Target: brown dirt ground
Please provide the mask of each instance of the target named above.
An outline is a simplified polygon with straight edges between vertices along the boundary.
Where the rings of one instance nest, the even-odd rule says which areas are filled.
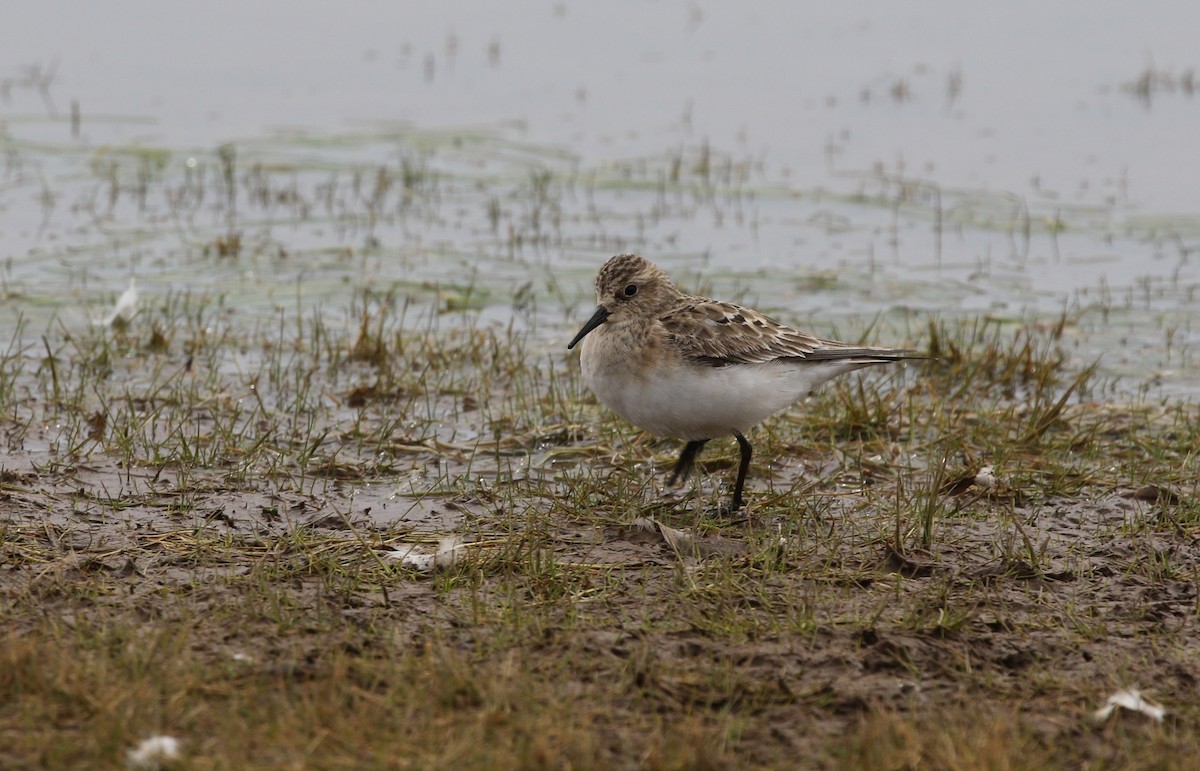
[[[21,635],[52,618],[77,627],[118,623],[187,624],[190,654],[203,661],[245,660],[262,671],[317,678],[329,645],[394,653],[417,650],[435,640],[464,652],[482,672],[516,663],[545,681],[592,725],[592,757],[630,766],[646,720],[689,720],[727,737],[709,759],[748,766],[843,765],[839,750],[875,715],[941,716],[972,713],[1014,716],[1022,733],[1083,762],[1105,762],[1105,734],[1088,719],[1111,692],[1130,685],[1151,693],[1174,714],[1195,715],[1200,638],[1195,633],[1200,550],[1196,535],[1172,525],[1169,504],[1143,501],[1129,491],[1111,491],[1083,499],[1016,500],[1009,494],[959,496],[957,512],[938,519],[931,547],[896,549],[895,517],[855,493],[827,495],[826,505],[802,523],[774,519],[769,509],[712,530],[693,511],[664,507],[643,528],[604,512],[555,522],[550,501],[533,500],[526,512],[503,511],[481,500],[398,502],[381,493],[353,501],[349,488],[327,495],[223,490],[218,480],[189,479],[191,507],[181,514],[171,478],[136,481],[102,461],[41,477],[9,457],[0,494],[3,564],[0,581],[9,635]],[[332,590],[328,572],[289,564],[326,550],[352,565],[404,542],[408,530],[468,523],[480,541],[460,563],[431,576],[395,568],[384,584]],[[266,564],[283,575],[293,623],[245,610]],[[403,504],[409,524],[379,525],[380,510],[390,499],[393,513]],[[552,556],[550,577],[529,567],[530,555]],[[687,540],[673,546],[651,522],[666,523]],[[294,536],[301,529],[314,547],[296,549]]]

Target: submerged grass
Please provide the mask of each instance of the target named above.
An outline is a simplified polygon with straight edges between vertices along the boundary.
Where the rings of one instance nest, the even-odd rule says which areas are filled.
[[[755,430],[749,513],[738,521],[712,515],[735,466],[736,446],[715,441],[692,488],[672,493],[659,488],[678,448],[622,425],[581,389],[574,359],[515,324],[483,323],[475,312],[412,303],[401,286],[361,291],[345,314],[303,313],[246,329],[230,321],[214,298],[173,293],[120,329],[52,327],[32,346],[17,335],[0,353],[0,433],[9,453],[0,466],[0,622],[0,763],[7,766],[121,765],[128,748],[152,733],[180,736],[188,767],[706,767],[1007,768],[1104,765],[1169,767],[1200,749],[1192,668],[1199,562],[1188,547],[1200,521],[1194,466],[1200,447],[1200,414],[1195,405],[1112,403],[1090,362],[1072,362],[1062,341],[1068,318],[1043,326],[937,320],[915,341],[933,360],[828,385],[802,407]],[[1113,691],[1130,685],[1153,693],[1172,715],[1163,726],[1123,714],[1098,727],[1089,716]],[[453,558],[424,573],[397,556],[452,534],[463,540]]]

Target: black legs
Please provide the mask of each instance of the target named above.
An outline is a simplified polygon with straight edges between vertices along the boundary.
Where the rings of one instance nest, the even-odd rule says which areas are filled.
[[[752,456],[753,448],[741,432],[733,431],[740,446],[741,456],[739,468],[730,508],[731,512],[740,510],[744,504],[742,492]]]
[[[708,440],[696,440],[694,441],[689,441],[681,453],[674,467],[669,483],[672,486],[682,481],[686,481],[694,465],[695,459]]]
[[[744,505],[742,494],[752,455],[753,448],[743,434],[738,431],[733,432],[740,446],[740,462],[732,499],[728,512],[734,512],[740,510]],[[696,458],[708,440],[694,440],[687,443],[681,453],[673,469],[669,482],[672,486],[687,479],[694,465]]]

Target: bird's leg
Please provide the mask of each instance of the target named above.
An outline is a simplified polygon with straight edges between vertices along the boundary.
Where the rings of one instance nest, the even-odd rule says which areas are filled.
[[[752,446],[741,432],[735,430],[733,433],[740,446],[741,456],[739,468],[729,512],[739,511],[744,505],[744,500],[742,496],[745,479],[749,468],[753,450]]]
[[[674,467],[668,485],[673,486],[682,481],[686,481],[694,465],[695,459],[708,440],[694,440],[688,442],[682,451]]]

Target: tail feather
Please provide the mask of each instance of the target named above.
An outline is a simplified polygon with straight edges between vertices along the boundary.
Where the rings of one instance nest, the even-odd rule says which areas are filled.
[[[921,360],[931,358],[911,349],[896,349],[865,347],[851,347],[829,346],[815,349],[803,358],[807,361],[835,361],[846,364],[857,363],[863,366],[888,363],[904,360]]]

